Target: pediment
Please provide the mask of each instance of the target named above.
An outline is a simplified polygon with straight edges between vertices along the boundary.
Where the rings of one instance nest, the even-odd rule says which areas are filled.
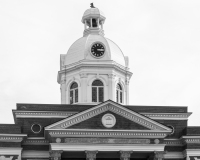
[[[108,128],[113,130],[117,129],[136,130],[143,130],[158,131],[171,132],[171,129],[153,120],[138,113],[128,109],[121,105],[110,100],[105,102],[104,102],[96,106],[79,113],[60,121],[46,127],[45,126],[45,130],[57,130],[70,129],[68,130],[74,129],[95,129],[93,126],[89,127],[81,128],[79,127],[84,125],[82,124],[90,124],[88,123],[84,123],[87,122],[94,123],[96,119],[96,121],[100,121],[100,117],[101,117],[106,114],[111,114],[115,116],[116,117],[120,117],[127,122],[131,124],[133,124],[138,127],[126,128],[116,128],[114,127]],[[104,129],[102,128],[95,128],[98,129]],[[123,122],[121,122],[121,123],[123,127]]]

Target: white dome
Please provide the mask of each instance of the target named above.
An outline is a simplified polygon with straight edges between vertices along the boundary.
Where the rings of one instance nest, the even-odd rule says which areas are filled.
[[[89,36],[83,37],[74,42],[69,49],[65,57],[65,65],[69,65],[83,60],[96,60],[101,61],[110,60],[115,62],[125,67],[125,58],[120,48],[112,41],[100,35],[92,34],[87,35]],[[91,45],[96,42],[99,42],[103,44],[105,47],[105,52],[103,57],[99,59],[93,58],[95,57],[91,56],[91,53],[90,53]]]

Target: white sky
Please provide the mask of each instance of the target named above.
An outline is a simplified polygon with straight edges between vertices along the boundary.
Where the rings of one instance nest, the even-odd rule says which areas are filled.
[[[129,57],[130,65],[130,69],[133,73],[130,83],[130,104],[135,105],[157,105],[188,106],[189,112],[193,112],[189,121],[189,125],[199,125],[200,107],[200,0],[167,0],[163,1],[159,0],[119,0],[95,0],[91,1],[85,0],[41,0],[1,0],[0,3],[0,104],[0,123],[13,123],[12,109],[16,109],[16,103],[50,103],[60,104],[60,87],[57,81],[57,74],[59,67],[60,54],[65,54],[72,43],[82,36],[84,27],[81,21],[82,16],[85,10],[89,8],[89,5],[92,1],[96,7],[103,11],[107,18],[104,25],[105,36],[114,41],[122,50],[125,55]]]

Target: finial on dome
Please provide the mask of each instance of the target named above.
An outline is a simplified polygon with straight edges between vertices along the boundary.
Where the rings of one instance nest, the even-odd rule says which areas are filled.
[[[93,3],[90,3],[90,7],[93,8],[95,8]]]

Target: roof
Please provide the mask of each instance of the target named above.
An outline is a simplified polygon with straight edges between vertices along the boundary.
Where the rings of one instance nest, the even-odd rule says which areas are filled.
[[[67,111],[72,112],[72,111],[76,112],[80,112],[96,106],[97,105],[79,105],[61,104],[30,104],[18,103],[17,106],[17,110],[26,111],[63,111]],[[124,107],[136,112],[151,113],[187,113],[187,107],[183,106],[149,106],[131,105],[123,105]]]

